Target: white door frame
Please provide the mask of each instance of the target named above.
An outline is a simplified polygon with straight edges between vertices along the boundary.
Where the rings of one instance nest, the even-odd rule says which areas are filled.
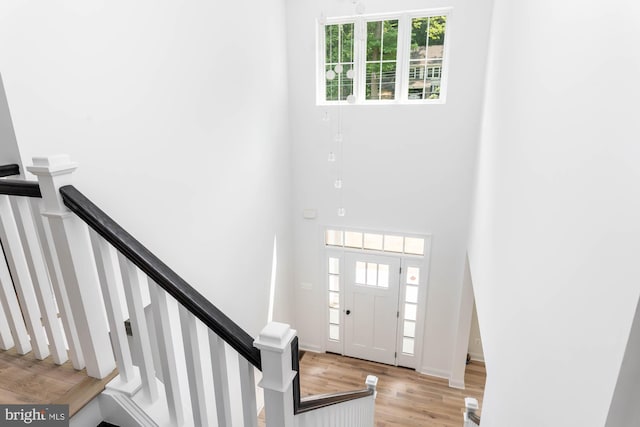
[[[357,249],[325,245],[325,233],[327,229],[344,230],[344,227],[321,226],[319,234],[321,243],[325,249],[321,253],[320,283],[324,283],[324,307],[329,307],[329,275],[328,262],[329,258],[338,259],[341,273],[345,264],[344,254],[351,252],[393,256],[401,258],[402,273],[400,279],[400,300],[404,302],[408,267],[413,266],[420,268],[420,276],[414,350],[414,355],[406,355],[402,353],[402,336],[401,329],[399,329],[397,347],[398,351],[397,364],[417,370],[421,367],[425,341],[424,339],[429,285],[431,243],[432,235],[424,233],[384,232],[377,230],[365,230],[347,226],[347,230],[398,235],[409,237],[418,237],[424,239],[424,255],[420,256],[400,253]],[[339,325],[339,340],[330,339],[329,308],[324,308],[323,331],[324,338],[321,350],[344,355],[344,336],[345,314],[344,309],[345,293],[344,274],[340,274],[337,282],[339,286],[339,298],[340,302],[339,313]],[[404,317],[404,304],[401,303],[400,318]]]

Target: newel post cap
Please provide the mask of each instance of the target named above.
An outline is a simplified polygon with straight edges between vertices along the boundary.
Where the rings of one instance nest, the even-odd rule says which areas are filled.
[[[67,174],[72,172],[79,167],[77,163],[71,161],[69,156],[65,154],[58,154],[60,155],[55,155],[40,157],[34,157],[32,160],[34,165],[26,167],[28,171],[37,176],[51,176]]]
[[[465,408],[476,411],[479,408],[478,401],[477,399],[471,397],[467,397],[464,399],[465,403]]]
[[[254,342],[254,346],[261,350],[265,350],[279,352],[284,352],[289,346],[296,334],[296,331],[291,329],[289,325],[287,324],[276,322],[272,322],[267,324],[260,333],[258,337]]]

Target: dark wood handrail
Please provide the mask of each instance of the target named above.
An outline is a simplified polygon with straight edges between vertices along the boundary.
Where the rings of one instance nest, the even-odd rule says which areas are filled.
[[[323,408],[331,405],[345,402],[371,396],[374,394],[374,391],[367,388],[359,390],[326,394],[310,396],[301,399],[301,406],[296,414]]]
[[[60,193],[66,206],[142,271],[212,330],[255,367],[261,370],[260,350],[253,346],[253,338],[171,269],[71,184],[60,188]],[[374,390],[368,388],[359,390],[318,395],[300,398],[299,353],[298,336],[291,342],[292,369],[297,372],[293,382],[293,398],[294,414],[303,413],[336,404],[374,395]],[[39,183],[30,181],[1,179],[0,184],[0,194],[42,198]],[[0,177],[20,174],[18,165],[0,165]]]
[[[0,194],[7,195],[40,198],[42,197],[39,185],[37,182],[31,181],[7,179],[0,179]]]
[[[261,363],[260,350],[253,346],[253,338],[159,259],[150,251],[120,226],[104,212],[73,186],[68,185],[60,188],[60,192],[65,205],[146,274],[188,310],[212,330],[255,367],[261,370]]]
[[[295,337],[291,343],[292,365],[292,369],[297,372],[293,382],[293,398],[294,414],[298,414],[326,407],[332,405],[345,402],[374,395],[374,390],[368,388],[359,390],[326,394],[317,395],[301,398],[300,391],[300,378],[299,355],[299,348],[298,337]]]
[[[12,176],[19,175],[19,165],[15,164],[8,164],[6,165],[0,165],[0,177]]]

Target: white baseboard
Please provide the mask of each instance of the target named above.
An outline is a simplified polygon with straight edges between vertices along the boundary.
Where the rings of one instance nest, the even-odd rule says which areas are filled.
[[[418,370],[418,372],[422,374],[439,378],[449,379],[451,374],[449,371],[437,369],[429,367],[423,367]]]
[[[470,358],[474,361],[485,362],[484,357],[482,353],[469,353]]]
[[[322,353],[324,352],[322,348],[320,346],[308,344],[309,343],[300,342],[299,345],[299,349],[304,351],[308,351],[318,353]]]
[[[464,381],[456,380],[449,379],[449,387],[459,389],[465,389],[465,385]]]

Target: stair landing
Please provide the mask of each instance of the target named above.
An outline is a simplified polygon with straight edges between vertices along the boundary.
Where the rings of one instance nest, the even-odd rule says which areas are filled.
[[[0,403],[5,404],[69,404],[69,416],[71,417],[92,399],[104,390],[106,384],[117,375],[117,369],[101,381],[87,376],[86,370],[75,370],[69,361],[61,365],[56,365],[50,356],[43,360],[37,360],[31,352],[21,356],[13,349],[5,351],[0,350]]]

